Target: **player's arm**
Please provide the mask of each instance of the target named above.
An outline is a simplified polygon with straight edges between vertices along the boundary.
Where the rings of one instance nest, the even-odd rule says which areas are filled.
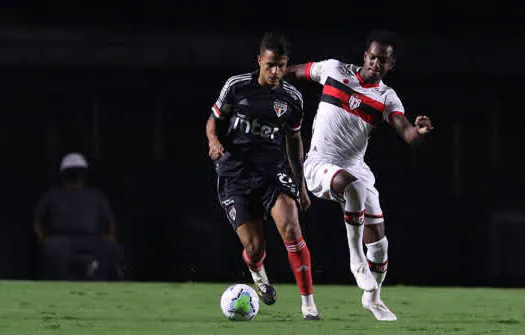
[[[307,78],[309,74],[309,70],[307,73],[307,68],[311,63],[305,63],[303,64],[289,65],[286,70],[286,76],[294,79],[298,79],[302,80],[307,79]]]
[[[324,84],[329,71],[330,71],[336,67],[341,63],[334,59],[330,59],[325,61],[315,62],[310,62],[302,64],[289,65],[286,70],[286,77],[293,79],[305,80],[309,80]]]
[[[292,113],[287,121],[286,130],[286,149],[288,161],[293,176],[299,187],[299,192],[300,210],[305,211],[310,205],[310,201],[308,194],[304,177],[304,171],[303,167],[304,157],[304,149],[300,130],[301,128],[304,112],[303,111],[304,104],[302,96],[299,91],[295,91],[292,95],[295,103],[292,106]]]
[[[232,78],[228,79],[223,87],[217,100],[211,108],[212,112],[206,123],[206,135],[208,139],[209,149],[209,157],[213,160],[221,158],[224,154],[224,148],[219,139],[221,136],[219,129],[223,130],[227,127],[219,127],[229,120],[232,111],[233,87],[235,81],[235,77]]]
[[[417,116],[415,123],[411,124],[404,114],[398,113],[393,115],[390,122],[392,126],[406,143],[411,144],[416,144],[420,143],[424,136],[432,130],[433,128],[431,121],[427,116]]]
[[[286,134],[286,145],[288,160],[293,175],[295,179],[299,184],[300,191],[299,194],[300,198],[301,210],[306,210],[310,205],[310,199],[309,199],[305,182],[303,165],[304,159],[304,149],[300,131],[298,130],[296,131],[288,130]]]
[[[300,183],[304,184],[304,170],[303,172],[304,151],[303,144],[300,131],[287,131],[286,136],[286,145],[287,153],[289,164],[292,170],[295,180]]]
[[[433,129],[430,119],[426,116],[418,116],[414,124],[409,121],[405,115],[404,107],[401,101],[397,95],[392,89],[388,93],[385,105],[385,109],[384,113],[385,119],[397,132],[404,141],[409,144],[416,144],[420,143],[424,136]]]
[[[219,119],[214,113],[210,115],[207,121],[206,126],[206,134],[208,139],[209,149],[209,157],[213,160],[220,158],[224,155],[224,149],[219,139],[221,135],[219,129],[224,129],[227,127],[220,127],[218,126],[228,121],[231,109],[231,105],[223,105],[221,115],[225,116]]]

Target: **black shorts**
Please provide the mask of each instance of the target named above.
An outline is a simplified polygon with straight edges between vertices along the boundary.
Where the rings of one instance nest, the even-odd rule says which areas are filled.
[[[296,183],[285,173],[279,173],[273,178],[265,178],[261,176],[250,177],[248,178],[219,176],[217,185],[219,202],[225,211],[227,217],[235,230],[241,225],[253,219],[266,219],[270,216],[270,212],[277,198],[281,194],[287,194],[298,202],[298,189]]]

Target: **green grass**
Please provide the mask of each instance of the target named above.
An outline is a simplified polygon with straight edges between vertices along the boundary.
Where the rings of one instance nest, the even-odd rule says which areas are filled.
[[[300,310],[300,301],[296,287],[291,285],[277,285],[278,302],[272,306],[262,305],[256,320],[248,322],[234,322],[226,320],[221,314],[219,304],[220,294],[229,284],[178,284],[102,283],[0,282],[0,334],[96,334],[263,334],[267,335],[288,334],[525,334],[525,290],[510,289],[460,288],[385,287],[383,295],[384,300],[398,316],[399,321],[385,323],[378,322],[360,306],[360,294],[356,286],[316,286],[316,300],[324,320],[319,322],[303,322]]]

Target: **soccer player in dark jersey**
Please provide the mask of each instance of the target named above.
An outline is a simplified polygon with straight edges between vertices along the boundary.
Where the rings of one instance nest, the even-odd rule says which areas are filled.
[[[282,80],[287,65],[289,53],[286,39],[282,35],[266,32],[261,42],[258,59],[259,69],[254,72],[231,77],[226,82],[207,122],[206,131],[209,142],[209,156],[214,161],[218,177],[217,185],[219,201],[243,245],[242,256],[250,271],[258,294],[267,305],[276,302],[276,294],[267,277],[263,263],[265,256],[264,220],[271,217],[275,223],[287,249],[289,261],[302,298],[302,312],[305,320],[318,320],[319,315],[313,296],[310,253],[302,234],[298,218],[298,210],[306,210],[310,204],[303,173],[303,147],[300,130],[303,112],[302,94],[293,86]]]

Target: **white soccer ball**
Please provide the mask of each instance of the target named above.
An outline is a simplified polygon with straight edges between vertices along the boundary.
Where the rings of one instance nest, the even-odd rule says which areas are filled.
[[[257,315],[259,308],[259,298],[254,289],[248,285],[242,284],[234,284],[227,288],[221,296],[221,308],[224,315],[230,320],[243,321],[252,320]]]

